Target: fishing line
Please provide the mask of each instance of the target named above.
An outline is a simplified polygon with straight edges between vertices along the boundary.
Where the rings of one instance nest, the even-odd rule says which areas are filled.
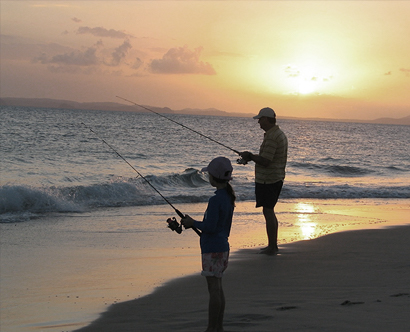
[[[146,181],[150,187],[156,191],[165,201],[167,203],[171,206],[178,215],[179,217],[184,218],[184,214],[174,207],[170,201],[159,192],[138,170],[133,166],[112,146],[108,143],[102,138],[91,128],[82,122],[80,123],[85,126],[88,129],[98,138],[104,143],[112,150],[136,172],[142,179]],[[182,228],[174,218],[171,221],[170,217],[167,221],[169,223],[169,227],[173,230],[175,230],[179,233],[181,233],[182,229]],[[193,227],[192,228],[200,237],[201,233],[197,228]]]
[[[134,105],[142,108],[160,116],[183,127],[184,128],[189,130],[199,135],[212,141],[213,142],[218,144],[240,155],[240,152],[226,145],[215,140],[210,137],[203,134],[191,128],[187,127],[187,126],[172,119],[147,107],[144,106],[136,103],[125,98],[119,96],[115,96],[118,98],[128,102]],[[246,163],[243,159],[239,159],[237,160],[238,164],[246,164]]]

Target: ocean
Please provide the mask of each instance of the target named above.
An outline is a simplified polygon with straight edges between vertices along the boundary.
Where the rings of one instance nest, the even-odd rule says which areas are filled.
[[[253,249],[267,244],[262,212],[254,207],[254,164],[236,165],[237,156],[232,150],[257,152],[264,133],[253,118],[166,114],[166,116],[229,147],[224,147],[156,114],[150,113],[49,109],[2,106],[0,110],[0,222],[1,332],[71,331],[90,322],[111,304],[144,296],[171,279],[196,273],[200,270],[198,236],[188,229],[178,234],[167,228],[166,218],[177,217],[173,207],[200,220],[213,190],[202,170],[215,156],[227,156],[234,166],[232,185],[238,195],[230,240],[232,251]],[[289,154],[285,184],[276,210],[279,220],[279,244],[311,239],[337,231],[408,223],[410,188],[410,126],[279,119],[278,124],[288,137]],[[161,193],[162,198],[147,182]]]
[[[52,213],[85,212],[110,207],[161,205],[167,203],[146,182],[109,147],[102,140],[109,144],[174,205],[185,203],[206,202],[211,192],[206,175],[199,171],[214,157],[225,156],[234,163],[233,184],[240,201],[253,200],[253,165],[236,165],[237,155],[230,150],[155,114],[143,113],[46,109],[19,107],[1,107],[0,135],[1,143],[0,222],[21,222]],[[279,119],[278,123],[289,138],[289,155],[286,180],[281,198],[359,199],[364,198],[410,198],[410,126],[355,123],[327,122]],[[168,117],[238,151],[250,150],[257,153],[263,134],[256,120],[246,118],[202,116],[169,114]]]

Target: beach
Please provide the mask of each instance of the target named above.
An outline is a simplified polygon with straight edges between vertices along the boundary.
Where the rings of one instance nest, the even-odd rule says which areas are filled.
[[[255,250],[244,250],[235,255],[229,271],[224,278],[224,285],[227,304],[225,319],[225,331],[409,331],[410,290],[409,285],[410,272],[408,239],[410,235],[410,226],[378,230],[367,230],[337,233],[311,241],[297,243],[283,246],[280,255],[273,257],[255,254]],[[94,331],[204,331],[207,323],[207,296],[203,279],[197,275],[171,282],[150,295],[141,299],[113,305],[101,318],[88,327],[78,330],[83,332]]]
[[[169,212],[169,206],[153,206],[105,210],[98,213],[76,215],[38,220],[16,224],[1,224],[2,235],[7,233],[7,238],[2,236],[1,257],[2,332],[27,331],[204,331],[206,327],[208,295],[204,278],[199,275],[200,265],[198,238],[194,232],[186,230],[180,235],[170,231],[160,222]],[[258,255],[259,248],[266,244],[263,217],[253,202],[238,202],[230,239],[232,250],[229,266],[223,279],[226,298],[225,331],[268,331],[279,330],[298,331],[407,331],[409,326],[410,292],[409,201],[404,199],[312,200],[284,200],[278,206],[280,254],[276,256]],[[155,233],[146,229],[143,237],[136,233],[135,220],[143,217],[147,224],[157,223]],[[181,209],[194,217],[201,217],[205,204],[181,204]]]

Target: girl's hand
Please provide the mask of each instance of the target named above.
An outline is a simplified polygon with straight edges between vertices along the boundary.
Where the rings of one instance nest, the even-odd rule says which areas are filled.
[[[184,227],[186,229],[188,228],[192,228],[193,225],[195,220],[190,217],[189,215],[185,215],[185,217],[181,219],[181,223]]]

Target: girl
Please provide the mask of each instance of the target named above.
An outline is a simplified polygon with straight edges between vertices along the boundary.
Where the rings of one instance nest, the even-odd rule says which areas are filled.
[[[209,294],[209,304],[208,327],[205,332],[223,332],[223,320],[225,305],[225,299],[222,284],[222,276],[228,264],[229,250],[228,238],[230,233],[235,202],[236,197],[234,191],[229,182],[231,179],[233,169],[230,160],[224,157],[217,157],[211,161],[207,167],[201,170],[208,172],[210,184],[217,189],[214,196],[209,199],[208,206],[204,215],[203,221],[197,221],[186,215],[181,221],[185,228],[195,227],[203,232],[200,238],[200,243],[202,258],[202,275],[206,277]]]

